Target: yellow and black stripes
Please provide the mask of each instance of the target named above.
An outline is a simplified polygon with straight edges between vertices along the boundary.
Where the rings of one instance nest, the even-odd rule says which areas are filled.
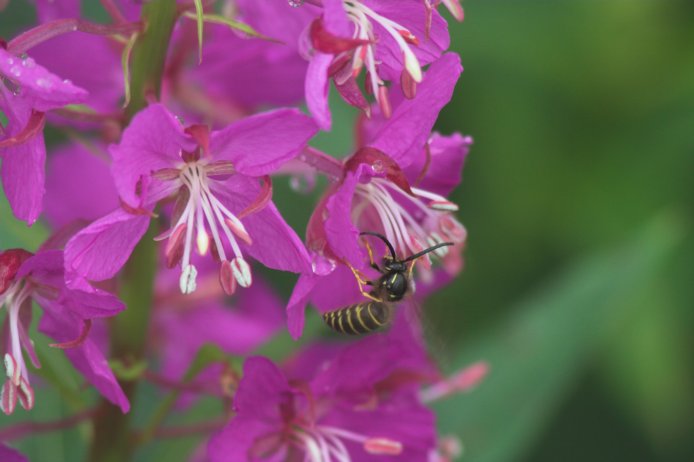
[[[331,327],[335,331],[351,335],[362,335],[380,329],[388,324],[391,319],[391,306],[386,303],[372,301],[368,301],[325,313],[322,316],[327,325]]]

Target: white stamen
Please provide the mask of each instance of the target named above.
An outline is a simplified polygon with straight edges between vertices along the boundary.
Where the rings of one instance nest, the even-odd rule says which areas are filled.
[[[367,226],[362,220],[378,220],[385,236],[392,242],[398,253],[404,256],[422,251],[424,243],[434,245],[449,241],[463,242],[465,234],[459,230],[464,229],[450,213],[458,209],[456,205],[437,194],[413,187],[414,197],[391,183],[384,178],[371,178],[369,183],[357,185],[356,194],[361,200],[355,201],[352,211],[353,222],[360,226]],[[444,257],[449,251],[448,247],[443,247],[432,252],[435,256]],[[431,207],[432,201],[437,201],[442,207]],[[421,260],[428,266],[429,254]],[[373,229],[373,223],[368,222],[369,229]],[[448,239],[444,239],[440,233],[445,234]]]
[[[230,261],[231,265],[232,272],[235,278],[241,287],[248,288],[252,283],[252,276],[250,266],[241,256]]]
[[[31,410],[34,405],[34,392],[28,381],[23,378],[20,381],[18,392],[19,390],[18,397],[20,402],[22,406],[25,410]]]
[[[183,294],[189,294],[195,291],[197,286],[196,287],[197,270],[194,265],[188,264],[183,269],[179,281],[180,289]]]
[[[206,255],[209,249],[210,241],[207,232],[203,229],[198,228],[198,231],[196,241],[198,253],[202,256]]]
[[[15,382],[15,373],[18,372],[15,361],[10,354],[6,353],[4,357],[4,363],[5,367],[6,377]]]
[[[182,273],[180,279],[181,292],[185,294],[193,292],[196,287],[195,279],[197,271],[191,264],[191,256],[193,233],[196,233],[196,245],[199,255],[205,255],[210,251],[211,239],[214,243],[214,249],[220,262],[231,261],[233,271],[235,259],[240,259],[242,263],[236,263],[234,277],[242,287],[247,287],[252,281],[249,265],[243,259],[237,238],[250,245],[252,240],[241,221],[229,210],[222,203],[215,195],[212,189],[218,180],[207,176],[212,173],[232,169],[231,163],[227,166],[222,163],[207,164],[205,160],[184,163],[176,180],[181,182],[187,189],[187,203],[178,221],[172,228],[185,231],[185,240],[181,260]],[[175,231],[168,234],[170,247],[174,247],[171,239],[181,240]],[[233,258],[226,257],[230,246]],[[226,289],[231,289],[231,285],[226,281]]]

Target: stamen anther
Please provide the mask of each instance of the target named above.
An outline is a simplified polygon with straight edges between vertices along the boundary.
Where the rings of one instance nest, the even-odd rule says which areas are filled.
[[[233,295],[235,291],[237,286],[237,282],[234,276],[233,271],[231,265],[229,261],[225,260],[221,264],[219,276],[220,280],[220,284],[224,291],[228,295]]]
[[[230,264],[232,272],[236,280],[241,287],[248,288],[252,283],[252,276],[250,266],[242,257],[237,257],[232,260]]]
[[[401,443],[396,441],[384,438],[372,438],[364,441],[364,450],[370,454],[379,455],[399,455],[402,453],[403,447]]]
[[[183,294],[189,294],[195,291],[197,286],[196,287],[197,270],[194,265],[189,264],[183,268],[179,281],[180,289]]]

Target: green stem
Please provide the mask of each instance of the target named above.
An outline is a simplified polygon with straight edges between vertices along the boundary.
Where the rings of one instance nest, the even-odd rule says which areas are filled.
[[[135,364],[144,360],[145,350],[152,304],[154,276],[156,269],[156,251],[153,239],[156,227],[154,222],[134,251],[123,272],[120,295],[128,308],[110,321],[111,357],[126,364]],[[176,0],[151,0],[143,5],[141,18],[145,27],[133,49],[131,71],[131,99],[126,109],[128,120],[147,105],[148,97],[158,98],[160,91],[169,41],[177,17]],[[94,438],[90,452],[90,460],[94,462],[126,462],[132,459],[134,450],[130,414],[122,414],[118,408],[104,400],[94,422]],[[136,395],[137,382],[121,382],[122,387],[132,406]]]

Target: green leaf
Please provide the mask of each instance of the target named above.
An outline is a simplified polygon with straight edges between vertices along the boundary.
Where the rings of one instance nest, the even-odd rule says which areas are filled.
[[[232,29],[243,33],[249,36],[258,38],[274,42],[281,43],[279,40],[263,35],[247,24],[215,14],[193,14],[188,12],[183,15],[188,18],[195,19],[199,24],[198,29],[199,37],[201,37],[200,24],[200,17],[205,22],[216,24],[225,25]]]
[[[19,247],[34,251],[46,238],[48,233],[45,227],[40,223],[36,223],[30,227],[15,218],[7,201],[3,193],[0,197],[0,250]]]
[[[203,62],[202,61],[203,34],[204,22],[204,11],[203,7],[202,0],[194,0],[195,7],[196,11],[197,31],[198,45],[199,59],[199,63]]]
[[[471,394],[461,395],[436,404],[442,433],[453,433],[462,438],[466,453],[466,460],[473,462],[505,462],[522,459],[523,453],[539,434],[562,397],[570,387],[589,355],[617,320],[621,320],[629,305],[620,302],[633,296],[643,284],[656,275],[682,236],[681,224],[669,216],[655,221],[625,246],[615,251],[587,259],[557,279],[555,283],[515,309],[505,322],[464,345],[460,366],[482,359],[488,361],[492,368],[486,380]]]

